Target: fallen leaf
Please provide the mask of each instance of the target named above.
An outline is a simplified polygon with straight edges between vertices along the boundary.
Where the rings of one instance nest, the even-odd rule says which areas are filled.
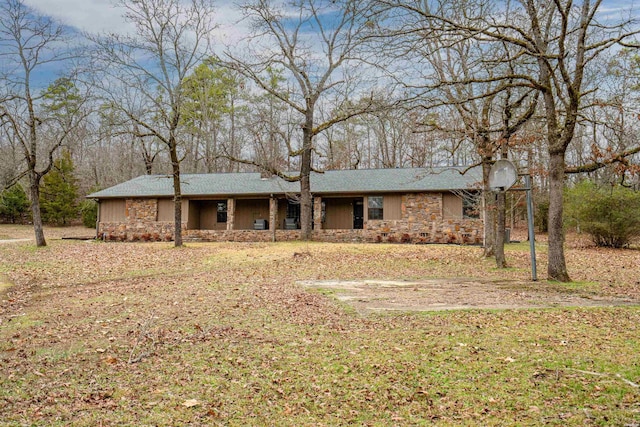
[[[194,399],[188,399],[182,403],[182,405],[188,408],[194,407],[200,405],[200,403],[198,400]]]
[[[106,364],[115,364],[119,361],[118,360],[116,357],[112,356],[108,356],[104,359],[103,359]]]

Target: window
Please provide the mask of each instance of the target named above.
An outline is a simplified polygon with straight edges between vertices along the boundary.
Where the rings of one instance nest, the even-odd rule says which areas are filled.
[[[462,203],[463,209],[463,218],[468,219],[479,219],[480,215],[478,199],[478,193],[465,193],[463,197]]]
[[[226,223],[227,221],[227,201],[221,201],[217,202],[217,223]]]
[[[284,221],[283,225],[284,229],[291,230],[300,228],[300,221],[301,209],[299,201],[287,199],[286,202],[286,208]]]
[[[453,193],[444,193],[442,197],[443,217],[445,219],[476,219],[480,218],[480,206],[479,199],[480,193],[469,191],[460,191]]]
[[[286,217],[288,218],[292,218],[298,221],[300,220],[301,210],[300,203],[296,201],[289,200],[287,199],[286,213]]]
[[[368,196],[368,220],[383,220],[383,196]]]

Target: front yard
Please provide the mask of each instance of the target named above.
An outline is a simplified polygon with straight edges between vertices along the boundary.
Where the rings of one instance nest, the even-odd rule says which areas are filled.
[[[640,425],[640,305],[640,250],[609,251],[570,243],[567,253],[573,284],[530,282],[527,244],[508,245],[509,270],[497,271],[476,247],[439,245],[385,245],[297,243],[253,244],[226,243],[192,244],[177,250],[167,243],[128,244],[60,240],[52,237],[47,248],[37,249],[29,241],[0,244],[0,281],[14,284],[0,293],[0,425],[222,425],[226,426],[445,425]],[[303,281],[422,282],[446,279],[451,297],[458,282],[470,296],[479,295],[483,288],[473,289],[474,280],[490,292],[505,284],[514,301],[511,309],[478,308],[437,311],[400,306],[379,310],[365,304],[394,300],[398,294],[338,299],[344,292],[325,286],[304,288]],[[558,299],[604,301],[596,307],[518,308],[517,295],[535,291],[550,299],[542,306],[555,306]],[[0,226],[2,238],[30,236],[23,228]],[[411,301],[411,291],[427,302],[432,290],[416,286],[401,291]],[[545,245],[539,244],[539,271],[545,272]]]

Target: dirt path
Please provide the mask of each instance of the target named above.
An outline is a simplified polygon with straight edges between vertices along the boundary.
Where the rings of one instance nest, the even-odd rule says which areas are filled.
[[[556,284],[508,281],[493,281],[465,278],[438,279],[419,281],[391,281],[373,280],[351,281],[304,281],[298,282],[305,287],[320,289],[331,292],[334,297],[351,305],[360,313],[387,311],[429,311],[478,308],[487,309],[502,309],[591,306],[638,305],[640,301],[602,297],[588,291],[588,289],[574,290]]]

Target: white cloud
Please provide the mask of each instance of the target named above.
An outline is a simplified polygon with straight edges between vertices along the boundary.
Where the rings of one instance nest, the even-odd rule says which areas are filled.
[[[114,0],[22,0],[28,5],[44,15],[52,17],[62,23],[83,31],[94,33],[125,33],[134,31],[133,25],[126,22],[123,16],[123,8],[114,6]],[[241,13],[231,0],[221,0],[215,3],[215,21],[219,27],[214,31],[217,46],[216,50],[220,50],[220,45],[235,45],[249,32],[246,22],[241,22]]]
[[[133,28],[125,20],[122,15],[122,9],[115,7],[112,1],[108,0],[23,0],[25,4],[33,8],[43,14],[54,18],[62,23],[81,30],[94,33],[107,32],[127,32]]]
[[[230,1],[218,1],[215,5],[215,15],[214,19],[218,27],[213,33],[217,43],[231,46],[235,46],[242,38],[246,37],[249,32],[248,23],[242,20],[242,15],[239,9]]]

